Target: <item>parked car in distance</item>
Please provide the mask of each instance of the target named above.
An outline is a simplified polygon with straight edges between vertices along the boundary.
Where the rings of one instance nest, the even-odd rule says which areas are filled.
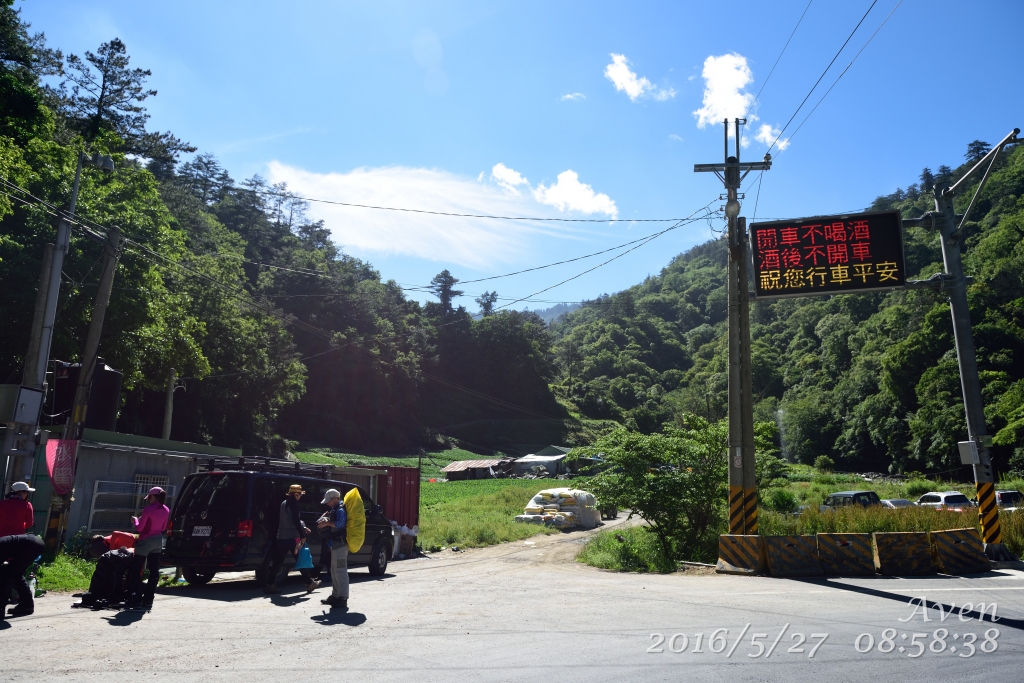
[[[878,496],[874,491],[844,491],[831,494],[825,499],[824,507],[833,509],[853,505],[869,506],[880,505],[881,501]]]
[[[301,484],[307,493],[300,502],[300,517],[311,531],[306,540],[316,567],[321,551],[321,537],[316,521],[326,508],[320,503],[326,490],[333,488],[344,494],[357,487],[365,505],[366,527],[364,543],[359,552],[348,555],[348,567],[367,565],[371,574],[377,576],[384,575],[393,547],[393,530],[379,505],[375,505],[366,491],[354,484],[311,475],[311,471],[260,471],[257,467],[236,470],[203,471],[187,476],[169,521],[166,546],[161,559],[163,566],[179,566],[189,584],[200,585],[208,583],[218,571],[256,571],[257,582],[266,583],[269,560],[268,551],[275,538],[281,504],[291,484]],[[294,564],[294,557],[288,553],[285,564],[286,573]]]
[[[1024,496],[1018,490],[996,490],[996,501],[1000,509],[1010,512],[1015,511],[1024,505]]]
[[[947,491],[945,492],[930,492],[923,495],[919,498],[916,504],[925,507],[939,508],[957,511],[964,511],[975,506],[965,495],[958,491]]]
[[[881,502],[882,506],[891,509],[896,509],[914,506],[915,504],[911,501],[907,499],[882,499]]]

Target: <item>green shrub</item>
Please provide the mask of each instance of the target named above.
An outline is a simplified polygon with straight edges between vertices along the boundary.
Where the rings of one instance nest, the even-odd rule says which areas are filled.
[[[669,573],[678,569],[676,562],[670,558],[666,558],[659,540],[648,526],[636,526],[623,529],[614,529],[603,531],[592,537],[576,557],[577,561],[599,568],[617,571]]]
[[[53,562],[43,564],[36,572],[38,588],[50,591],[65,592],[79,591],[88,589],[96,563],[62,553],[57,555]]]
[[[821,472],[832,472],[835,466],[835,461],[827,455],[820,455],[814,460],[814,468]]]
[[[928,492],[936,489],[936,484],[928,480],[922,479],[908,481],[904,488],[906,497],[910,499],[914,499]]]
[[[775,488],[768,491],[765,497],[764,503],[764,507],[773,511],[781,513],[789,513],[794,511],[798,504],[797,496],[788,490],[780,488]]]

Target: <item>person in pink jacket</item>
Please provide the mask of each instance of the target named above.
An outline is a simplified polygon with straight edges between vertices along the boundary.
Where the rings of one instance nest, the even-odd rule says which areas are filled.
[[[171,510],[165,505],[166,493],[161,487],[153,487],[146,496],[147,505],[139,518],[132,517],[134,530],[139,536],[135,544],[133,564],[129,573],[129,609],[151,608],[154,600],[155,589],[158,581],[162,546]],[[148,581],[144,591],[142,583],[142,572],[147,566],[149,570]]]

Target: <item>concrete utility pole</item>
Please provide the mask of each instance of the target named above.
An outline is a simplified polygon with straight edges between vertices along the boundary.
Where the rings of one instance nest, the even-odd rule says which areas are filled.
[[[728,450],[729,500],[729,534],[758,534],[756,476],[754,450],[752,381],[751,374],[751,350],[749,330],[748,259],[745,218],[739,218],[740,208],[738,190],[743,180],[751,170],[769,171],[772,159],[767,153],[762,163],[740,163],[740,126],[746,123],[746,119],[734,119],[735,141],[735,156],[729,156],[729,119],[724,122],[724,164],[695,164],[694,172],[714,172],[722,181],[727,191],[725,212],[728,222],[728,284],[729,360],[729,427]]]
[[[176,387],[176,372],[174,368],[170,368],[169,375],[166,391],[164,416],[162,434],[162,438],[166,440],[170,439],[173,413],[173,404],[174,394]]]
[[[65,439],[81,439],[91,392],[97,357],[99,343],[106,311],[111,293],[113,280],[120,254],[121,244],[121,231],[114,227],[109,230],[105,246],[103,267],[82,358],[77,389],[74,402],[64,435]]]
[[[1013,560],[1002,544],[999,516],[995,495],[995,479],[989,452],[990,439],[985,422],[983,397],[978,373],[973,335],[960,250],[963,226],[1003,147],[1016,142],[1019,129],[1014,129],[967,173],[951,187],[935,187],[934,194],[936,223],[940,233],[945,275],[941,280],[941,290],[945,292],[950,304],[969,440],[965,443],[968,456],[962,460],[973,465],[982,534],[987,554],[991,560]],[[953,204],[955,193],[975,171],[988,161],[988,166],[970,203],[958,226]]]

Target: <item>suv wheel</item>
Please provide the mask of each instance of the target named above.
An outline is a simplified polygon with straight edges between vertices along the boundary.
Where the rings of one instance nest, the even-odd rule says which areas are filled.
[[[183,567],[182,572],[183,576],[190,585],[201,586],[208,584],[216,574],[215,570],[200,569],[189,567]]]
[[[385,574],[386,569],[388,562],[388,547],[383,539],[377,541],[374,547],[370,562],[368,566],[370,575],[375,576],[381,576]]]

